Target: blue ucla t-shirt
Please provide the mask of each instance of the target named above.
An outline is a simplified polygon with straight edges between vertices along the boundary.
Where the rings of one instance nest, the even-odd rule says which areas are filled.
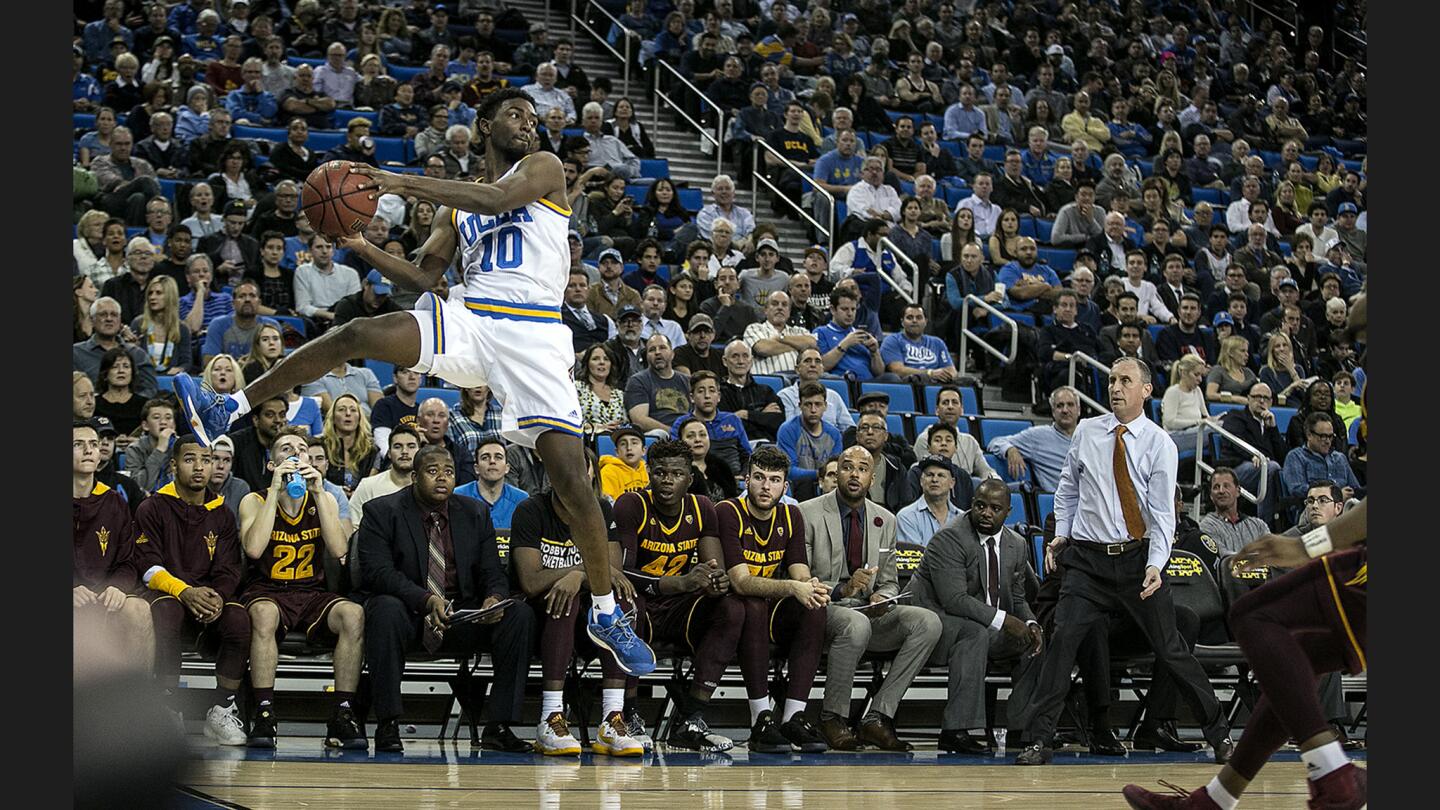
[[[893,333],[886,337],[881,346],[881,357],[887,368],[892,362],[901,361],[907,368],[918,369],[935,369],[948,367],[952,364],[951,357],[943,341],[934,335],[922,335],[918,341],[912,342],[901,333]]]

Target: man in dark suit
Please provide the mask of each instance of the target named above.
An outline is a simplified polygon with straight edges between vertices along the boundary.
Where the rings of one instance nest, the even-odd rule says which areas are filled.
[[[941,623],[933,613],[917,606],[895,605],[860,611],[866,605],[894,597],[898,592],[895,552],[896,521],[893,513],[866,497],[874,474],[874,456],[856,444],[840,454],[835,491],[802,503],[810,571],[830,588],[831,601],[826,607],[826,646],[828,650],[825,698],[820,728],[832,750],[856,750],[862,742],[889,751],[910,751],[914,746],[896,737],[892,719],[912,680],[924,666],[941,634]],[[864,653],[870,652],[895,652],[895,658],[869,710],[855,733],[848,724],[855,669]]]
[[[1197,287],[1184,283],[1185,258],[1177,252],[1170,252],[1164,257],[1161,281],[1156,285],[1158,294],[1165,305],[1172,313],[1177,312],[1180,300],[1187,294],[1201,295]]]
[[[1285,437],[1277,428],[1274,414],[1271,410],[1274,394],[1266,383],[1256,381],[1247,393],[1247,408],[1227,411],[1221,419],[1221,426],[1263,454],[1263,458],[1255,459],[1231,441],[1220,442],[1219,464],[1233,468],[1240,485],[1252,494],[1256,493],[1262,472],[1267,478],[1266,494],[1257,508],[1257,516],[1273,525],[1275,507],[1278,502],[1281,466],[1290,449]]]
[[[1126,232],[1125,216],[1116,212],[1111,212],[1105,216],[1103,232],[1092,237],[1084,244],[1096,258],[1096,273],[1099,279],[1112,275],[1123,275],[1125,264],[1125,253],[1133,244]]]
[[[199,251],[208,255],[213,265],[217,286],[226,286],[232,278],[261,272],[259,240],[244,233],[247,220],[247,210],[244,202],[236,200],[226,204],[222,220],[222,230],[202,239],[199,244]]]
[[[583,269],[572,269],[569,275],[564,300],[565,305],[561,311],[563,324],[571,330],[574,351],[578,354],[596,343],[603,343],[616,334],[616,328],[607,316],[588,307],[589,277]]]
[[[1025,599],[1025,572],[1031,556],[1028,541],[1003,524],[1010,510],[1010,493],[1002,481],[988,478],[975,490],[969,511],[953,520],[932,538],[909,585],[916,605],[935,611],[942,621],[942,635],[931,656],[932,666],[948,666],[948,700],[941,723],[940,749],[963,754],[990,754],[989,743],[971,736],[970,730],[986,728],[985,705],[985,676],[989,659],[1012,661],[1013,690],[1009,701],[1011,729],[1024,728],[1020,711],[1028,705],[1038,671],[1037,657],[1043,646],[1043,633]],[[1023,735],[1017,730],[1007,736],[1007,747],[1016,745]]]
[[[398,721],[402,710],[401,683],[407,651],[421,645],[427,652],[460,655],[489,651],[495,664],[495,680],[488,704],[491,719],[481,736],[484,749],[516,752],[531,751],[531,745],[515,736],[509,725],[518,721],[528,669],[535,619],[530,607],[521,601],[469,624],[448,624],[456,609],[487,608],[508,597],[510,589],[487,506],[476,499],[450,497],[455,485],[455,460],[442,444],[423,446],[415,458],[411,486],[368,503],[357,541],[362,584],[356,598],[364,602],[366,621],[365,659],[373,680],[377,751],[402,751]]]

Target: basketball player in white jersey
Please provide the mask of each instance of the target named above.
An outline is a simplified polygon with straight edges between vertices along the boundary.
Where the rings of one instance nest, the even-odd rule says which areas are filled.
[[[654,653],[637,637],[614,597],[606,528],[586,474],[578,398],[570,373],[574,358],[571,334],[561,321],[560,308],[569,270],[569,208],[562,162],[552,153],[539,152],[533,101],[519,89],[505,89],[486,97],[477,111],[476,128],[485,141],[484,176],[492,182],[463,182],[387,172],[357,163],[351,171],[366,176],[373,195],[391,194],[428,200],[440,205],[432,229],[414,264],[386,253],[357,234],[341,240],[389,279],[410,290],[429,291],[459,255],[465,295],[447,301],[427,292],[411,311],[355,319],[302,346],[234,396],[218,395],[186,375],[177,375],[176,392],[197,436],[208,445],[250,406],[316,379],[348,358],[367,357],[438,376],[461,388],[487,385],[502,404],[502,432],[507,440],[537,449],[556,492],[570,513],[575,542],[581,550],[593,606],[588,628],[592,640],[612,652],[623,669],[634,676],[654,669]],[[427,601],[437,622],[445,623],[443,598]]]

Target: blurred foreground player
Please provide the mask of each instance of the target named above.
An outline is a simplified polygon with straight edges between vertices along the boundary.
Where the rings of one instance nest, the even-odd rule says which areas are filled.
[[[1359,810],[1367,805],[1367,772],[1348,761],[1337,733],[1327,721],[1315,688],[1319,675],[1342,670],[1354,674],[1365,670],[1368,567],[1366,502],[1298,538],[1269,534],[1247,545],[1231,563],[1241,572],[1268,566],[1296,569],[1237,599],[1229,616],[1233,633],[1249,661],[1263,692],[1228,764],[1208,784],[1189,793],[1176,789],[1175,795],[1156,794],[1132,784],[1122,790],[1127,802],[1138,810],[1232,810],[1270,756],[1291,738],[1299,740],[1302,760],[1306,763],[1310,796],[1308,806],[1315,810]],[[1349,330],[1363,341],[1366,309],[1362,297],[1352,311]]]

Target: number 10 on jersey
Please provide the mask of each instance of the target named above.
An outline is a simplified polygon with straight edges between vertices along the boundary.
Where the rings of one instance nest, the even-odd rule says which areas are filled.
[[[489,231],[481,236],[481,252],[478,262],[478,266],[481,272],[490,272],[495,269],[510,269],[520,266],[523,260],[523,236],[520,227],[511,225]]]

